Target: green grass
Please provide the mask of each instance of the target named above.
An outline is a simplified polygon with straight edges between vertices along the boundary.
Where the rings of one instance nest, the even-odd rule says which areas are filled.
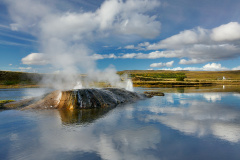
[[[4,83],[2,84],[7,85],[15,85],[20,84],[21,81],[17,80],[11,80],[9,81],[4,81]]]
[[[3,85],[9,85],[26,84],[36,84],[41,80],[43,75],[42,74],[32,73],[19,72],[5,71],[0,71],[0,84]]]
[[[4,103],[14,102],[14,100],[0,100],[0,104],[6,104]]]
[[[179,75],[176,77],[176,81],[185,81],[183,80],[187,77],[184,75]]]
[[[156,78],[176,78],[180,76],[185,76],[185,73],[145,73],[139,74],[139,73],[137,74],[130,74],[130,76],[134,78],[137,77],[141,77]]]
[[[141,76],[145,77],[158,78],[175,78],[179,75],[185,75],[187,79],[194,80],[200,80],[198,81],[205,80],[221,80],[223,76],[227,78],[227,80],[240,80],[240,70],[234,71],[184,71],[174,71],[156,70],[127,70],[125,71],[121,71],[117,73],[119,74],[123,74],[125,73],[129,75],[133,78]]]
[[[134,86],[147,86],[152,87],[150,86],[158,87],[167,85],[171,86],[172,85],[181,85],[185,86],[190,85],[199,85],[197,86],[214,84],[225,85],[240,85],[240,70],[234,71],[186,71],[184,70],[180,71],[176,71],[154,70],[127,70],[125,71],[121,71],[117,73],[120,74],[127,74],[131,76]],[[222,80],[223,76],[226,77],[226,80]],[[181,84],[177,83],[181,81]]]
[[[2,106],[7,103],[14,102],[14,100],[0,100],[0,109],[4,109],[6,107]]]

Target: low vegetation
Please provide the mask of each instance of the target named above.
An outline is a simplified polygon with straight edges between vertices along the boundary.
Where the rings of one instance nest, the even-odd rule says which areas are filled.
[[[31,85],[37,84],[42,78],[42,74],[32,73],[18,72],[4,71],[0,71],[0,85],[22,85],[26,84]]]
[[[185,74],[183,75],[179,75],[176,77],[176,81],[184,81],[185,77],[186,78]]]
[[[12,102],[14,102],[14,100],[0,100],[0,109],[5,109],[4,104]]]
[[[218,85],[216,84],[225,85],[240,85],[240,71],[188,71],[182,70],[184,71],[175,71],[155,70],[128,70],[119,72],[117,73],[120,75],[126,74],[130,75],[133,81],[134,86],[155,87],[161,87],[186,86],[201,86]]]
[[[181,86],[207,86],[216,84],[225,85],[240,85],[240,71],[184,71],[186,70],[180,71],[150,70],[128,70],[124,71],[117,72],[120,75],[128,74],[131,78],[135,87],[137,86],[142,87],[140,86],[149,87],[161,87],[168,86],[166,87]],[[44,74],[31,73],[17,72],[4,71],[0,71],[0,88],[10,88],[33,87],[39,87],[38,83],[42,80]],[[52,76],[53,81],[57,76],[49,74],[48,76]],[[104,81],[104,84],[107,88],[107,85]],[[85,77],[87,75],[79,75]]]

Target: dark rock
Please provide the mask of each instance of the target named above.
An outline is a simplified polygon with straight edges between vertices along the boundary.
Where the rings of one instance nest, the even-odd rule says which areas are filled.
[[[158,96],[164,96],[164,93],[156,91],[148,91],[144,92],[145,95],[149,97]]]
[[[5,104],[4,106],[9,108],[22,109],[57,109],[55,108],[62,109],[81,109],[98,108],[115,107],[120,104],[125,103],[129,103],[148,97],[144,94],[139,94],[135,92],[128,91],[124,89],[114,88],[106,88],[102,89],[83,89],[64,91],[55,91],[45,95],[41,97],[24,100],[12,103]]]
[[[145,95],[141,95],[135,92],[131,92],[124,89],[112,88],[105,88],[103,89],[83,89],[67,91],[63,91],[62,93],[62,97],[58,106],[58,108],[80,109],[85,108],[97,108],[114,107],[118,105],[119,104],[124,103],[133,102],[140,99],[146,98],[146,96]]]

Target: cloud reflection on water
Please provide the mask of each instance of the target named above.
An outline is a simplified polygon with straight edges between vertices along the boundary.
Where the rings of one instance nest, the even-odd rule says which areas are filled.
[[[51,120],[47,119],[46,122],[42,117],[38,124],[40,131],[39,150],[46,154],[45,156],[49,158],[49,154],[46,150],[54,151],[67,152],[71,153],[80,151],[84,153],[89,153],[96,154],[103,159],[109,160],[132,159],[159,159],[159,158],[147,153],[152,149],[157,148],[156,144],[160,143],[161,135],[160,130],[152,126],[144,126],[140,124],[136,124],[136,122],[130,120],[133,118],[132,115],[133,110],[131,105],[124,106],[124,110],[116,108],[117,111],[109,111],[112,113],[105,116],[99,118],[101,119],[97,119],[92,123],[88,123],[79,125],[79,123],[64,125],[61,121],[60,114],[56,116],[50,117]],[[49,119],[49,115],[43,115],[46,113],[42,112],[40,116],[45,116]],[[44,159],[44,156],[45,155],[40,155],[40,159]],[[128,124],[123,126],[118,124],[123,124],[121,123]],[[58,114],[55,110],[54,114]]]
[[[221,100],[223,96],[226,96],[226,94],[214,93],[203,93],[199,94],[181,94],[187,96],[194,96],[196,97],[185,99],[186,98],[181,99],[177,99],[179,104],[178,106],[169,106],[161,107],[157,106],[148,108],[152,114],[147,115],[145,119],[146,122],[152,121],[161,123],[175,130],[177,130],[187,135],[192,135],[200,137],[209,135],[213,135],[217,138],[231,142],[240,142],[240,112],[239,108],[234,107],[230,105],[225,105],[217,103],[216,102]],[[199,95],[204,98],[200,100],[196,100]]]
[[[188,93],[175,94],[171,93],[163,97],[155,97],[132,104],[117,107],[109,111],[98,111],[71,113],[62,113],[57,110],[33,111],[7,111],[1,112],[0,119],[6,121],[0,121],[3,125],[10,124],[0,136],[4,141],[7,144],[2,152],[6,151],[5,158],[10,159],[95,159],[145,159],[163,159],[166,157],[169,159],[189,159],[194,156],[195,158],[208,159],[213,155],[217,159],[222,156],[236,155],[235,157],[239,156],[238,150],[240,139],[240,109],[237,104],[240,97],[236,94],[220,93]],[[199,150],[202,154],[196,155],[192,148]],[[223,140],[232,143],[220,143]],[[219,153],[223,148],[226,152]],[[236,103],[229,104],[229,101]],[[210,137],[210,140],[204,137]],[[176,153],[173,156],[172,152]],[[15,117],[10,119],[8,117]],[[87,115],[81,116],[86,113]]]

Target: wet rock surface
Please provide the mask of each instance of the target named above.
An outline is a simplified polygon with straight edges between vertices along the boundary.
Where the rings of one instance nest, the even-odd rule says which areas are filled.
[[[144,95],[139,94],[135,92],[131,92],[124,89],[112,88],[105,88],[103,89],[82,89],[78,90],[66,91],[62,92],[62,97],[59,104],[59,108],[70,108],[68,109],[77,108],[81,109],[84,108],[98,108],[113,107],[119,104],[124,103],[133,102],[140,99],[146,98],[146,96]]]
[[[82,89],[63,91],[55,91],[38,98],[33,98],[16,102],[5,104],[4,107],[14,109],[71,109],[85,109],[100,108],[115,107],[120,104],[134,102],[141,99],[147,98],[148,97],[144,94],[139,94],[135,92],[128,91],[124,89],[114,88],[105,88],[101,89]]]

